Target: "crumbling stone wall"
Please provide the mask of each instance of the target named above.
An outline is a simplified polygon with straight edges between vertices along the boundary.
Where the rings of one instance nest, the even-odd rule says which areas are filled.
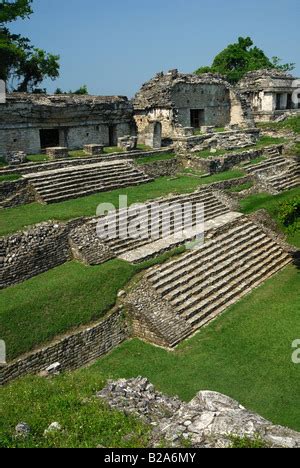
[[[68,241],[68,229],[66,225],[55,223],[43,223],[25,231],[2,238],[1,241],[4,253],[3,264],[0,270],[0,289],[19,283],[64,263],[70,259],[70,251]]]
[[[117,145],[117,138],[127,135],[136,135],[136,130],[133,115],[133,107],[127,98],[118,96],[109,97],[93,96],[74,96],[70,95],[56,96],[15,93],[7,96],[7,104],[1,104],[0,123],[0,156],[5,156],[10,151],[25,151],[28,155],[41,152],[40,130],[57,130],[59,142],[55,146],[67,147],[71,150],[81,148],[86,144],[102,144],[106,146],[110,146],[110,127],[113,127],[114,140],[113,144]]]
[[[229,154],[223,156],[217,157],[212,156],[208,158],[203,158],[195,156],[189,154],[182,156],[182,161],[184,166],[190,168],[203,171],[212,174],[227,171],[239,165],[244,162],[249,162],[254,159],[261,157],[265,154],[266,148],[245,151],[238,153],[233,152]],[[281,154],[283,149],[282,145],[275,145],[274,148],[278,148]]]
[[[179,172],[180,168],[180,163],[178,159],[174,157],[173,159],[157,161],[141,165],[139,163],[138,167],[151,178],[157,178],[167,176],[175,176]]]
[[[102,356],[110,351],[120,344],[129,337],[129,330],[123,313],[119,310],[114,310],[111,315],[86,329],[66,336],[47,346],[39,350],[33,352],[15,361],[10,363],[6,366],[0,367],[0,385],[6,384],[13,380],[24,376],[28,374],[36,374],[46,370],[51,365],[59,362],[61,371],[67,371],[77,369]]]
[[[25,204],[34,202],[35,198],[33,191],[29,187],[27,180],[23,179],[13,181],[9,181],[0,183],[0,208],[10,208]]]
[[[143,85],[141,89],[136,95],[134,99],[135,118],[138,129],[140,143],[144,143],[149,131],[149,126],[156,121],[161,122],[163,139],[172,140],[184,127],[191,127],[191,110],[198,110],[201,114],[199,126],[204,125],[222,127],[231,123],[244,127],[254,126],[250,105],[222,76],[214,74],[193,75],[181,74],[176,70],[172,70],[166,74],[160,72],[151,80]]]

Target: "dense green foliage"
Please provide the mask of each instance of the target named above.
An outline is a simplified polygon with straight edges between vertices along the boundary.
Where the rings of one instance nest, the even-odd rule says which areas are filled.
[[[300,194],[296,197],[288,200],[279,204],[279,212],[278,217],[281,224],[287,228],[290,233],[294,233],[295,232],[300,231]]]
[[[208,72],[222,74],[230,83],[235,83],[244,77],[247,72],[263,69],[270,69],[274,68],[284,71],[290,71],[294,69],[294,64],[280,64],[281,60],[277,57],[269,59],[263,51],[254,45],[253,40],[249,37],[244,38],[240,37],[237,43],[231,44],[216,56],[211,66],[201,67],[196,72],[197,74],[208,73]]]
[[[33,12],[31,6],[33,0],[17,0],[14,2],[5,2],[0,5],[0,79],[10,83],[11,88],[22,92],[33,91],[45,78],[56,79],[59,75],[59,56],[47,52],[32,45],[29,39],[20,35],[11,33],[7,24],[20,18],[24,19],[29,17]]]

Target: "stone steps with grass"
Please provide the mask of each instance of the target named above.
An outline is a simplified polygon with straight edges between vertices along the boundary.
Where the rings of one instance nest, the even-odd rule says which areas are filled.
[[[150,310],[147,320],[151,325],[151,306],[147,302],[147,287],[151,297],[156,293],[156,307],[158,307],[163,321],[165,307],[169,316],[171,308],[179,326],[177,335],[181,340],[184,330],[189,335],[210,321],[287,265],[292,261],[291,256],[286,252],[258,226],[246,217],[242,218],[218,230],[201,246],[187,254],[182,255],[177,259],[152,269],[146,274],[140,286],[130,293],[129,302],[134,309],[138,303],[140,313],[146,315]],[[173,341],[166,335],[165,340],[171,347],[176,345],[179,341]],[[180,329],[180,324],[187,323],[189,328]],[[143,299],[138,301],[138,296]]]
[[[115,161],[84,166],[80,166],[39,173],[29,174],[24,176],[34,189],[38,200],[44,203],[56,203],[100,192],[113,190],[119,188],[139,185],[153,180],[141,170],[133,165],[130,160],[123,160],[121,161]]]

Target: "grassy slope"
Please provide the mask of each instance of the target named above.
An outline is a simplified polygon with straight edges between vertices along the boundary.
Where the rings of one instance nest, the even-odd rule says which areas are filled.
[[[176,157],[176,155],[171,153],[167,153],[165,154],[160,154],[158,155],[145,157],[141,158],[137,158],[135,161],[136,164],[149,164],[154,162],[168,160],[172,159]]]
[[[26,227],[43,221],[52,220],[62,221],[84,216],[95,216],[97,207],[101,203],[111,203],[118,207],[119,195],[128,195],[128,200],[129,204],[153,199],[173,193],[187,193],[196,190],[200,185],[207,184],[217,181],[244,176],[242,171],[230,171],[201,179],[193,179],[187,176],[183,176],[176,178],[165,177],[158,179],[153,182],[135,187],[130,187],[126,189],[120,189],[109,192],[105,192],[61,203],[50,205],[43,205],[36,203],[0,211],[0,236],[18,231]]]
[[[147,447],[149,429],[135,418],[126,416],[119,412],[110,411],[104,403],[94,397],[96,393],[101,390],[105,382],[102,376],[97,372],[85,370],[50,380],[29,377],[4,388],[0,388],[0,448],[6,447],[29,448],[95,448],[100,445],[107,447],[125,448],[140,447]],[[31,437],[26,441],[13,438],[15,425],[22,421],[27,422],[32,429]],[[45,429],[54,421],[60,422],[64,432],[44,438],[43,434]]]
[[[96,369],[108,378],[130,377],[140,375],[147,376],[161,391],[189,400],[200,390],[215,390],[226,394],[238,400],[244,405],[277,423],[287,425],[300,431],[300,366],[291,363],[292,342],[300,336],[300,301],[299,297],[300,273],[294,266],[290,266],[232,307],[214,322],[200,331],[197,335],[181,344],[175,352],[168,352],[136,340],[125,343],[108,356],[99,361],[90,372]]]
[[[9,360],[29,351],[61,334],[79,326],[101,318],[115,304],[118,291],[123,288],[136,273],[157,263],[162,263],[172,256],[183,252],[185,247],[180,247],[164,254],[159,257],[137,265],[133,265],[120,260],[113,260],[102,265],[92,267],[83,265],[74,261],[63,265],[15,286],[2,290],[0,296],[0,337],[6,341],[8,357]]]
[[[291,363],[291,343],[300,336],[299,293],[300,273],[294,266],[290,266],[231,308],[215,321],[178,347],[175,352],[168,352],[135,339],[127,342],[89,368],[48,380],[37,377],[28,377],[0,389],[0,446],[94,447],[100,444],[110,447],[144,447],[147,440],[147,429],[130,418],[107,410],[103,405],[91,397],[101,389],[106,379],[128,378],[140,375],[146,376],[164,393],[178,396],[188,401],[200,390],[215,390],[231,396],[247,407],[276,423],[300,430],[300,366]],[[28,442],[17,442],[12,437],[15,425],[24,420],[32,426],[33,433]],[[57,421],[66,429],[63,433],[49,439],[43,438],[43,431],[52,421]],[[129,441],[124,436],[130,433],[133,438]]]
[[[256,211],[260,209],[266,209],[269,213],[278,223],[280,228],[285,231],[284,227],[280,225],[277,217],[278,213],[279,204],[292,198],[292,199],[296,196],[300,196],[300,187],[295,189],[291,190],[274,196],[269,194],[263,194],[253,195],[241,201],[241,207],[242,211],[246,214]],[[298,231],[293,234],[288,234],[288,241],[293,245],[300,248],[300,232]]]

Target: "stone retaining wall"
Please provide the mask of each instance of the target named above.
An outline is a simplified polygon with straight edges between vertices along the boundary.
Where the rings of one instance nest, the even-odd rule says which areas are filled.
[[[256,128],[247,129],[230,131],[210,133],[192,136],[185,136],[174,138],[174,144],[177,151],[184,152],[188,152],[199,145],[203,145],[206,141],[210,140],[214,137],[221,138],[219,139],[227,140],[233,137],[237,137],[241,136],[241,138],[246,135],[253,136],[256,140],[259,136],[260,130]]]
[[[35,201],[35,197],[33,191],[30,190],[27,180],[22,179],[14,181],[5,181],[0,184],[0,208],[9,208],[14,207],[25,204],[31,203]]]
[[[211,174],[223,172],[230,170],[235,167],[245,162],[249,162],[253,160],[263,156],[267,149],[272,149],[270,148],[278,149],[281,154],[283,150],[283,145],[273,145],[270,147],[266,147],[258,149],[245,151],[236,153],[225,154],[224,156],[217,157],[211,156],[207,158],[203,158],[191,155],[183,156],[183,164],[185,167],[203,171]]]
[[[28,374],[36,374],[46,370],[51,365],[59,362],[61,371],[70,371],[79,368],[104,355],[120,344],[129,337],[129,330],[123,314],[120,310],[114,310],[110,316],[86,329],[62,338],[51,344],[37,351],[32,352],[24,357],[12,362],[6,366],[0,367],[0,385],[6,384],[13,380],[24,376]]]
[[[65,224],[61,223],[50,222],[42,223],[21,232],[4,237],[0,239],[0,289],[2,289],[21,282],[45,272],[66,262],[71,259],[71,252],[69,244],[69,233],[78,225],[82,224],[86,218],[81,218]]]
[[[94,164],[98,162],[110,162],[115,160],[130,159],[134,159],[155,156],[162,154],[170,154],[175,151],[171,148],[161,149],[163,150],[139,151],[134,151],[119,153],[115,153],[105,156],[100,156],[76,158],[71,158],[50,162],[46,161],[41,163],[28,163],[20,165],[16,167],[0,168],[0,175],[20,174],[25,175],[30,173],[34,173],[60,169],[75,166]]]
[[[139,165],[139,168],[144,172],[151,178],[157,178],[167,176],[174,176],[178,173],[180,166],[179,160],[176,158],[172,159],[157,161],[150,163]]]

